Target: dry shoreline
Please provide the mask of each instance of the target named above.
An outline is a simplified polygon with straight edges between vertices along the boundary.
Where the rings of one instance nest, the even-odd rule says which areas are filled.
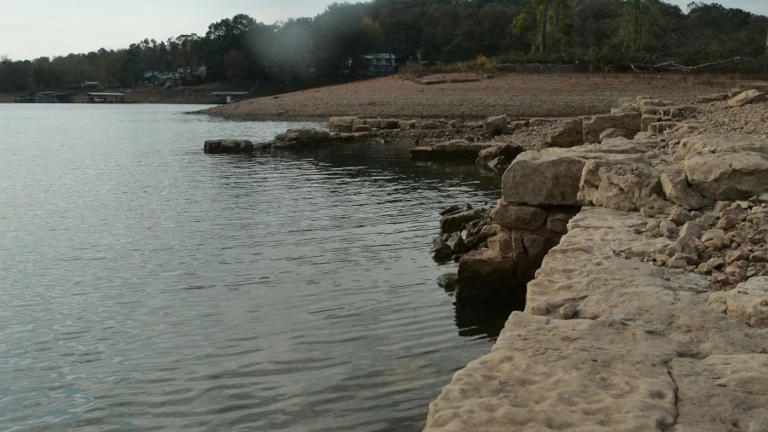
[[[332,116],[356,115],[363,117],[432,118],[448,118],[477,119],[503,113],[513,117],[558,117],[588,115],[606,112],[620,97],[633,97],[640,94],[682,103],[689,103],[698,95],[721,92],[737,85],[734,78],[679,75],[584,74],[507,74],[474,82],[468,82],[422,85],[402,76],[392,76],[251,99],[237,103],[204,110],[200,113],[232,119],[251,120],[284,119],[326,119]]]

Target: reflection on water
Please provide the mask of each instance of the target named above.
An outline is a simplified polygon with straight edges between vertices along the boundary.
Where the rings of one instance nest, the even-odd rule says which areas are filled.
[[[438,266],[430,260],[429,245],[438,230],[438,211],[452,203],[491,204],[498,195],[497,179],[479,177],[474,168],[411,164],[405,147],[333,147],[309,154],[265,156],[205,156],[200,149],[205,138],[247,138],[260,142],[295,124],[232,122],[182,114],[190,107],[135,105],[94,106],[0,105],[0,173],[0,296],[0,431],[202,430],[377,431],[421,429],[428,405],[455,370],[490,349],[490,338],[503,322],[503,314],[452,305],[453,299],[436,286],[435,279],[456,265]]]

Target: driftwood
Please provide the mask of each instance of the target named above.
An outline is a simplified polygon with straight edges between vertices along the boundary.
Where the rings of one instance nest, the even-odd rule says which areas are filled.
[[[737,62],[744,60],[742,57],[736,57],[731,59],[692,66],[685,66],[672,61],[665,62],[654,65],[640,64],[631,64],[630,67],[637,72],[647,71],[668,70],[686,72],[692,72],[709,68]]]

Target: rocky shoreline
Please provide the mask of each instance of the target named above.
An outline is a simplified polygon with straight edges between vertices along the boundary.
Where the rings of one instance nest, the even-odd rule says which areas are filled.
[[[520,283],[509,283],[511,269],[528,268],[537,248],[525,243],[531,234],[520,229],[549,224],[551,206],[568,206],[577,214],[567,221],[567,231],[548,252],[527,285],[525,311],[512,313],[492,351],[459,371],[431,405],[425,431],[571,430],[768,431],[768,219],[768,136],[757,132],[768,117],[763,86],[702,98],[700,104],[676,107],[662,101],[641,98],[616,108],[611,114],[582,119],[583,144],[571,147],[552,147],[521,153],[503,174],[503,195],[491,218],[499,234],[486,240],[486,248],[467,253],[459,260],[499,274],[475,274],[471,285],[464,285],[460,263],[458,292],[468,290],[499,298],[498,292],[520,289]],[[709,130],[712,118],[743,118],[746,114],[752,120],[736,122],[730,131],[719,121],[717,131]],[[638,127],[632,139],[610,131]]]
[[[696,103],[683,105],[648,97],[625,99],[608,114],[575,118],[529,119],[494,116],[481,121],[333,117],[328,130],[290,130],[269,143],[235,146],[236,152],[294,150],[361,140],[383,143],[396,139],[411,142],[413,159],[466,161],[502,178],[502,196],[494,209],[450,208],[442,214],[441,233],[433,248],[436,261],[458,260],[458,273],[443,276],[438,283],[455,291],[457,299],[503,303],[525,296],[525,311],[512,314],[491,352],[460,370],[431,405],[425,431],[572,430],[768,431],[768,232],[768,85],[754,83],[725,94],[701,96]]]

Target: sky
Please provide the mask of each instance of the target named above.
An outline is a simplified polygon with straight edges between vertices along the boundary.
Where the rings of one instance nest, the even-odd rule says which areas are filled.
[[[0,0],[0,56],[7,56],[15,60],[95,51],[103,47],[109,49],[125,48],[130,44],[148,38],[163,40],[182,34],[195,33],[204,34],[209,24],[223,18],[228,18],[238,13],[245,13],[262,22],[271,23],[293,17],[315,16],[323,11],[334,0],[110,0]],[[755,13],[768,15],[768,0],[719,0],[724,6],[740,8]],[[666,0],[679,6],[685,11],[690,0]]]

